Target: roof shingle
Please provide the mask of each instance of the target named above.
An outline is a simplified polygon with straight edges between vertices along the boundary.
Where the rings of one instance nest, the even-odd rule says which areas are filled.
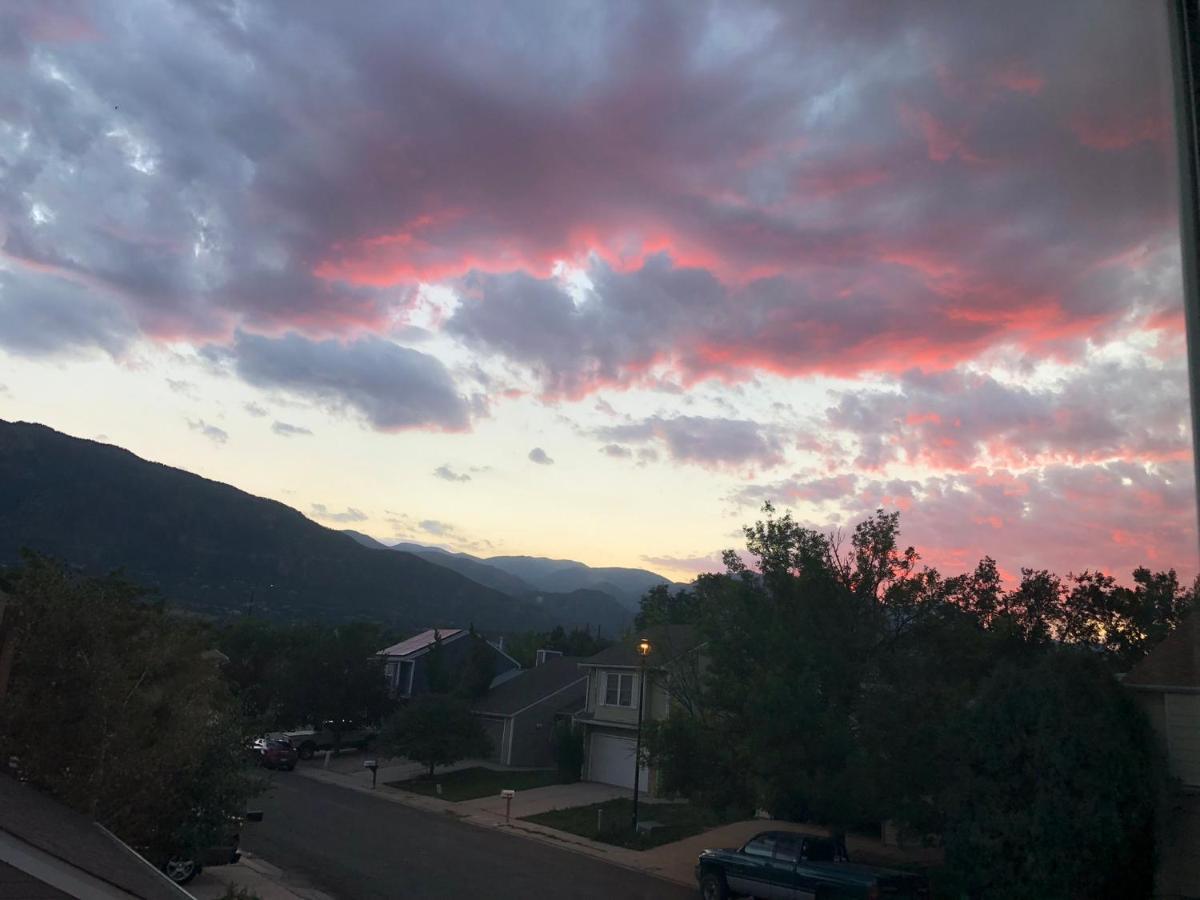
[[[1129,672],[1123,683],[1135,687],[1200,688],[1200,611],[1193,611],[1186,616],[1176,629],[1172,632]]]
[[[474,712],[508,716],[528,707],[575,683],[586,679],[586,674],[577,667],[582,660],[578,657],[555,657],[534,668],[526,670],[499,685],[473,705]]]

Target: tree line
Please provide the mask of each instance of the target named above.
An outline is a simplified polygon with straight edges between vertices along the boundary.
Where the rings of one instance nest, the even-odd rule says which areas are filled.
[[[1129,588],[1095,571],[1061,578],[1045,571],[1023,570],[1018,584],[1006,589],[995,562],[987,557],[969,574],[945,578],[900,543],[899,513],[876,512],[845,539],[806,528],[767,505],[764,519],[744,529],[750,562],[729,551],[724,573],[700,576],[688,590],[652,590],[644,598],[637,625],[692,624],[702,632],[703,651],[672,673],[669,687],[684,714],[651,724],[646,743],[663,789],[740,816],[762,807],[780,818],[821,822],[843,830],[894,823],[911,838],[942,843],[952,890],[974,897],[1130,897],[1147,895],[1153,878],[1156,815],[1164,782],[1163,757],[1147,719],[1115,677],[1140,659],[1177,624],[1195,602],[1196,590],[1180,585],[1174,571],[1136,570]]]

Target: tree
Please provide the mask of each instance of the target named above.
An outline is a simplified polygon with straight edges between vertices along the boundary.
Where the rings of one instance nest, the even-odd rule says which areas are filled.
[[[425,665],[426,688],[430,694],[447,694],[451,689],[451,679],[445,656],[445,648],[439,631],[435,630],[433,642],[426,656]]]
[[[686,588],[676,588],[673,592],[670,585],[655,585],[640,599],[640,608],[635,620],[635,627],[640,629],[655,625],[695,624],[698,618],[698,599],[693,591]]]
[[[492,751],[491,741],[477,718],[472,715],[466,701],[447,695],[426,694],[419,696],[386,720],[379,736],[379,749],[388,755],[407,757],[428,767],[428,775],[432,779],[436,765],[448,765],[468,757],[487,757]]]
[[[946,772],[940,801],[947,810],[945,837],[948,864],[974,898],[1119,898],[1149,896],[1153,885],[1155,808],[1163,781],[1162,766],[1148,722],[1133,700],[1091,654],[1066,648],[1045,654],[1035,666],[1007,664],[986,683],[963,725],[960,757]]]
[[[485,639],[476,634],[472,625],[467,640],[471,643],[466,663],[459,680],[458,693],[469,700],[478,699],[487,693],[495,676],[495,654]]]
[[[160,604],[151,604],[142,590],[119,578],[84,579],[43,558],[29,557],[22,568],[10,574],[6,588],[15,596],[15,658],[0,720],[0,757],[13,760],[24,778],[100,822],[134,846],[170,852],[201,847],[216,840],[260,785],[244,764],[246,734],[242,731],[237,703],[213,653],[209,632],[201,623],[165,614]]]
[[[583,731],[566,718],[555,722],[553,734],[555,762],[560,776],[566,784],[580,781],[584,759],[584,738]]]
[[[294,728],[301,725],[334,722],[335,742],[340,741],[340,725],[344,720],[377,722],[390,707],[381,661],[374,653],[388,641],[378,626],[368,623],[281,625],[251,620],[243,620],[221,631],[221,649],[229,658],[228,671],[233,678],[244,710],[265,730]]]

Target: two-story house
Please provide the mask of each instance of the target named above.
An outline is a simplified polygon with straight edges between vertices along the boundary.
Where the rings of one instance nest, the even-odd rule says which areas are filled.
[[[588,678],[585,707],[573,719],[584,732],[584,780],[633,788],[639,698],[642,703],[642,722],[665,719],[678,709],[689,675],[698,671],[699,636],[692,626],[657,626],[645,630],[579,663]],[[638,788],[652,794],[656,788],[656,774],[652,767],[642,767]],[[649,642],[650,652],[643,658],[638,646],[643,638]],[[644,695],[641,681],[645,676]]]
[[[1127,674],[1123,681],[1147,714],[1159,737],[1178,788],[1168,800],[1159,828],[1161,840],[1159,847],[1155,897],[1200,897],[1200,772],[1200,609],[1187,615],[1175,629]]]
[[[444,667],[446,677],[453,684],[467,665],[472,652],[472,633],[468,629],[430,629],[382,650],[376,655],[384,659],[384,673],[391,696],[407,699],[428,691],[430,671],[435,645],[440,644],[438,664]],[[492,656],[496,683],[502,681],[508,674],[520,669],[519,663],[497,646],[487,642],[481,637],[475,636],[475,640],[482,642]]]

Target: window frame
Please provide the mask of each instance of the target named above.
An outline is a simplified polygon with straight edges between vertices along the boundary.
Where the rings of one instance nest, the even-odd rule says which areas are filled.
[[[599,699],[602,706],[626,709],[631,709],[635,708],[634,698],[636,690],[636,673],[615,671],[605,671]],[[628,703],[621,703],[623,679],[629,679]],[[616,702],[609,702],[609,691],[615,677],[616,686],[615,693]]]

